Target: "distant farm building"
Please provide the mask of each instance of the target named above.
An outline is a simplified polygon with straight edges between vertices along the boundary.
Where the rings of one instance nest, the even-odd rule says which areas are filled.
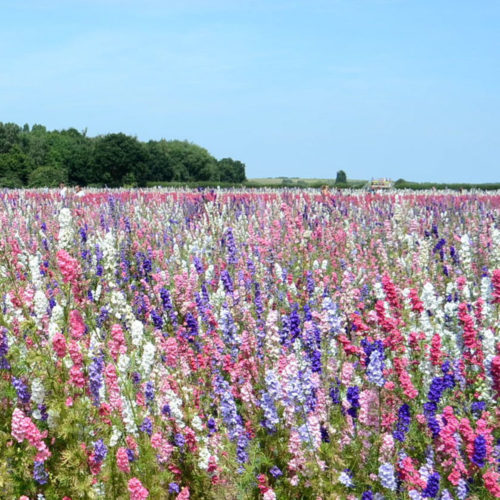
[[[383,179],[372,179],[372,180],[368,182],[366,187],[371,190],[385,190],[390,189],[393,187],[394,183],[391,179],[381,178]]]

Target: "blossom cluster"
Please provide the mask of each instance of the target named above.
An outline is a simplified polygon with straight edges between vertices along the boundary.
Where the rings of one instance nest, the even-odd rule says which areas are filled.
[[[0,191],[0,394],[0,498],[123,498],[138,499],[309,498],[363,500],[500,498],[500,409],[500,194],[320,192],[313,190],[88,190],[81,196],[61,197],[59,191]]]

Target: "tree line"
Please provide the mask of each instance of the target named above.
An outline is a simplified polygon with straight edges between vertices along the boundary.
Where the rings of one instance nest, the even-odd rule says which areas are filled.
[[[0,122],[0,187],[18,188],[25,187],[55,187],[63,183],[68,185],[117,187],[122,186],[145,186],[155,182],[208,182],[241,183],[246,180],[244,163],[230,158],[216,159],[204,148],[187,141],[165,140],[142,142],[136,138],[122,133],[112,133],[90,138],[85,131],[73,129],[48,131],[45,126],[36,124],[31,127],[27,124],[22,127],[16,124]]]

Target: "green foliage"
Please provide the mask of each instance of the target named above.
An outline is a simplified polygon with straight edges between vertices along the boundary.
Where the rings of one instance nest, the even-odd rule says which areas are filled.
[[[159,141],[149,141],[147,144],[147,148],[149,157],[149,161],[151,178],[155,180],[155,181],[168,182],[172,181],[174,177],[174,168],[171,160],[169,156],[169,143],[163,139]]]
[[[335,184],[346,184],[347,182],[347,177],[345,171],[341,170],[339,170],[336,175],[336,179]]]
[[[0,177],[7,179],[16,179],[14,187],[21,187],[17,186],[18,180],[21,184],[21,186],[26,183],[29,173],[32,169],[32,159],[25,153],[24,153],[19,145],[15,143],[7,153],[0,154]],[[5,187],[12,187],[2,181],[1,185]]]
[[[91,177],[94,182],[102,182],[110,187],[119,187],[125,182],[129,183],[133,174],[133,181],[137,180],[136,173],[144,172],[146,168],[146,151],[143,145],[135,138],[126,135],[122,133],[110,134],[97,138],[91,161]]]
[[[0,154],[8,153],[19,141],[19,136],[21,132],[21,128],[16,124],[10,123],[2,124],[0,121]]]
[[[233,160],[232,158],[223,158],[217,162],[217,172],[218,180],[226,181],[227,182],[240,183],[246,181],[245,170],[245,166],[242,162]]]
[[[41,166],[32,171],[29,176],[28,182],[28,186],[33,188],[44,187],[56,187],[67,182],[67,173],[64,169],[53,166]]]
[[[49,159],[48,164],[55,165],[59,168],[63,168],[68,171],[68,183],[79,185],[87,185],[90,165],[93,148],[93,141],[91,141],[82,134],[73,128],[59,132],[51,132],[49,140],[50,148],[48,154]]]
[[[144,143],[135,138],[122,133],[114,133],[93,138],[87,137],[86,131],[80,132],[73,128],[60,131],[48,131],[43,125],[23,126],[0,122],[0,187],[10,188],[52,186],[58,185],[62,182],[72,185],[108,187],[157,185],[164,182],[195,183],[211,183],[215,186],[224,183],[241,183],[246,180],[245,166],[242,162],[228,158],[218,161],[205,149],[188,141],[170,140],[151,141]]]
[[[21,188],[23,187],[23,183],[19,177],[14,173],[10,173],[7,175],[3,175],[5,176],[0,177],[0,187],[2,187],[12,189],[16,189]]]
[[[186,141],[181,141],[176,140],[169,141],[166,150],[166,154],[174,174],[173,180],[178,181],[204,181],[215,180],[214,175],[216,160],[210,155],[206,149]]]
[[[424,190],[434,189],[437,190],[455,190],[455,191],[476,189],[481,190],[496,190],[500,189],[500,183],[483,183],[479,184],[465,183],[432,183],[428,182],[420,183],[408,181],[399,178],[394,184],[394,188],[399,189]]]

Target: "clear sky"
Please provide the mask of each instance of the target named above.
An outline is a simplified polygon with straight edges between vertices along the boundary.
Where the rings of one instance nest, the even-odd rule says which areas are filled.
[[[422,181],[500,182],[500,2],[496,0],[66,0],[0,0],[0,121],[46,125],[50,129],[87,128],[89,136],[122,131],[141,139],[186,139],[204,147],[217,158],[230,157],[245,162],[248,176],[333,177],[342,168],[353,179],[386,177]]]

